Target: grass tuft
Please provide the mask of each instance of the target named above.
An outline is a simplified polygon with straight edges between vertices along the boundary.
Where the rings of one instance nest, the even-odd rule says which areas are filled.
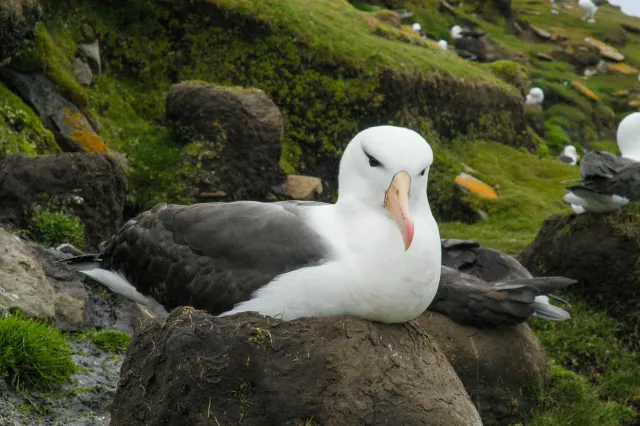
[[[125,353],[131,340],[131,335],[117,330],[102,330],[98,331],[94,329],[87,329],[78,334],[72,335],[71,339],[78,340],[83,340],[91,342],[97,347],[110,353]]]
[[[34,212],[29,227],[32,234],[38,241],[48,246],[54,246],[63,243],[70,243],[81,249],[84,245],[85,238],[84,227],[78,218],[60,211],[53,211],[37,207]]]
[[[70,379],[76,368],[71,356],[71,351],[61,332],[46,324],[18,313],[6,315],[0,322],[0,375],[7,377],[9,381],[16,389],[31,388],[46,389],[65,382]]]

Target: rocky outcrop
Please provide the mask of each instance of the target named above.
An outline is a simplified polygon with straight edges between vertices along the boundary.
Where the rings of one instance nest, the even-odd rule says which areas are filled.
[[[24,74],[3,66],[0,70],[0,78],[32,108],[36,111],[43,123],[54,135],[62,150],[70,152],[107,152],[105,143],[86,118],[77,107],[59,94],[56,90],[56,85],[40,73]]]
[[[119,229],[122,218],[126,189],[126,178],[120,165],[109,154],[97,153],[75,154],[65,153],[55,155],[32,157],[21,155],[9,156],[0,163],[0,222],[9,222],[26,230],[34,205],[47,205],[53,201],[80,218],[85,230],[87,248],[94,249]]]
[[[121,377],[112,410],[112,426],[137,424],[154,425],[204,425],[237,423],[241,418],[244,425],[290,424],[354,425],[421,424],[473,426],[481,424],[478,414],[452,368],[431,338],[416,323],[386,325],[353,318],[340,317],[306,318],[285,322],[250,313],[220,318],[189,308],[176,308],[164,320],[147,320],[133,338],[121,371]]]
[[[534,406],[535,389],[530,386],[536,377],[545,379],[547,374],[547,363],[543,347],[531,329],[525,324],[484,329],[460,325],[444,315],[433,312],[426,312],[416,320],[434,338],[460,378],[478,411],[485,425],[508,425],[521,423],[525,416]]]
[[[635,332],[640,326],[640,319],[637,314],[640,310],[640,285],[638,265],[640,264],[640,213],[635,206],[628,206],[624,208],[608,214],[554,215],[545,220],[536,238],[519,256],[520,262],[535,276],[562,275],[579,281],[565,290],[596,307],[606,310],[610,315],[622,321],[626,330]],[[632,345],[640,349],[640,342],[634,341]]]
[[[46,320],[52,320],[54,316],[54,289],[46,278],[41,266],[31,253],[28,247],[18,238],[0,229],[0,308],[6,309],[17,308],[30,316]]]
[[[185,82],[173,86],[169,91],[166,103],[167,116],[173,123],[178,134],[187,145],[180,157],[188,194],[198,199],[201,193],[218,193],[223,200],[250,199],[264,199],[269,192],[272,185],[283,179],[278,164],[281,152],[281,142],[284,132],[282,117],[278,108],[261,90],[221,87],[200,82]]]
[[[42,11],[37,0],[2,0],[0,4],[0,63],[11,56],[21,44],[26,39],[33,37],[35,26],[41,15]]]

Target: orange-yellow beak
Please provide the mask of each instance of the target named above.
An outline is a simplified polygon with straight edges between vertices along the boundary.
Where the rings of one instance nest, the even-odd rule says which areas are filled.
[[[398,172],[394,177],[388,189],[385,194],[385,199],[384,206],[396,223],[402,235],[405,246],[405,251],[408,250],[412,242],[414,234],[414,222],[409,210],[409,199],[411,183],[411,178],[409,174],[405,172]]]

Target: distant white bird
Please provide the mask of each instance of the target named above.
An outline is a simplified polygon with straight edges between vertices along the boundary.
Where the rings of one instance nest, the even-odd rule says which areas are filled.
[[[622,207],[631,201],[640,201],[640,112],[636,112],[629,115],[622,120],[618,128],[617,135],[618,146],[623,156],[619,157],[605,151],[592,151],[586,154],[582,160],[580,166],[581,179],[578,184],[566,188],[568,192],[563,198],[565,202],[570,203],[573,210],[579,214],[586,212],[602,213],[611,211]]]
[[[575,146],[571,145],[564,146],[564,148],[562,153],[558,156],[558,160],[565,163],[575,166],[580,157],[577,153]]]
[[[422,31],[421,30],[421,26],[420,24],[416,22],[417,23],[413,23],[412,26],[413,30],[417,31],[418,32]]]
[[[544,99],[544,93],[542,89],[537,87],[535,87],[531,89],[530,90],[526,97],[525,105],[537,105],[542,104],[542,103]]]
[[[599,7],[591,0],[579,0],[578,3],[579,7],[582,8],[585,13],[585,15],[580,19],[585,20],[590,23],[595,23],[594,16]]]
[[[440,40],[439,39],[438,44],[442,49],[447,50],[448,48],[448,42],[445,40]]]
[[[463,30],[459,25],[456,25],[452,27],[450,31],[451,33],[451,35],[454,40],[463,38],[462,34],[461,34]]]

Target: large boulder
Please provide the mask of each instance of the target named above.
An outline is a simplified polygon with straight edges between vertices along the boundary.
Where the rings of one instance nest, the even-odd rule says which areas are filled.
[[[283,130],[283,120],[279,109],[263,91],[255,89],[221,87],[201,82],[185,82],[171,86],[166,101],[166,112],[181,139],[187,144],[181,156],[181,166],[187,186],[187,195],[201,200],[215,193],[220,200],[263,199],[270,193],[271,186],[280,182],[284,177],[279,168]]]
[[[432,336],[451,364],[464,385],[479,413],[485,425],[507,425],[520,423],[534,405],[536,388],[532,385],[536,377],[544,381],[547,376],[547,361],[543,347],[531,329],[525,324],[483,329],[458,324],[446,316],[435,312],[427,311],[416,320]]]
[[[4,66],[0,71],[0,78],[4,80],[11,89],[22,98],[25,103],[35,110],[43,123],[54,135],[58,144],[65,152],[107,152],[107,148],[102,139],[88,120],[76,106],[57,92],[55,84],[40,73],[24,74]]]
[[[95,249],[103,241],[115,233],[121,224],[127,184],[124,172],[118,162],[108,154],[100,153],[65,153],[53,155],[31,157],[20,155],[9,156],[0,162],[0,222],[9,222],[21,228],[27,228],[34,206],[39,205],[45,206],[54,201],[69,210],[80,219],[84,226],[86,238],[85,244],[88,249]]]
[[[187,425],[234,424],[242,420],[243,425],[302,425],[306,424],[343,425],[481,425],[480,418],[457,376],[438,347],[420,326],[414,323],[386,325],[348,317],[303,318],[287,322],[250,313],[220,318],[190,308],[180,307],[161,320],[147,320],[136,332],[127,353],[112,410],[112,426],[137,424],[154,425]]]
[[[12,55],[25,39],[33,37],[35,25],[41,16],[42,12],[37,0],[2,0],[0,4],[0,63]]]
[[[637,331],[640,327],[640,245],[640,210],[637,206],[629,205],[624,208],[607,214],[554,215],[546,219],[536,238],[519,256],[519,261],[535,276],[551,276],[556,275],[574,278],[577,282],[565,290],[597,308],[606,310],[609,314],[623,322],[626,331]],[[640,342],[636,340],[632,344],[640,349]]]
[[[29,249],[20,239],[0,229],[0,308],[7,309],[17,308],[23,311],[27,315],[49,321],[53,319],[55,311],[54,304],[54,289],[46,278],[42,268]]]

